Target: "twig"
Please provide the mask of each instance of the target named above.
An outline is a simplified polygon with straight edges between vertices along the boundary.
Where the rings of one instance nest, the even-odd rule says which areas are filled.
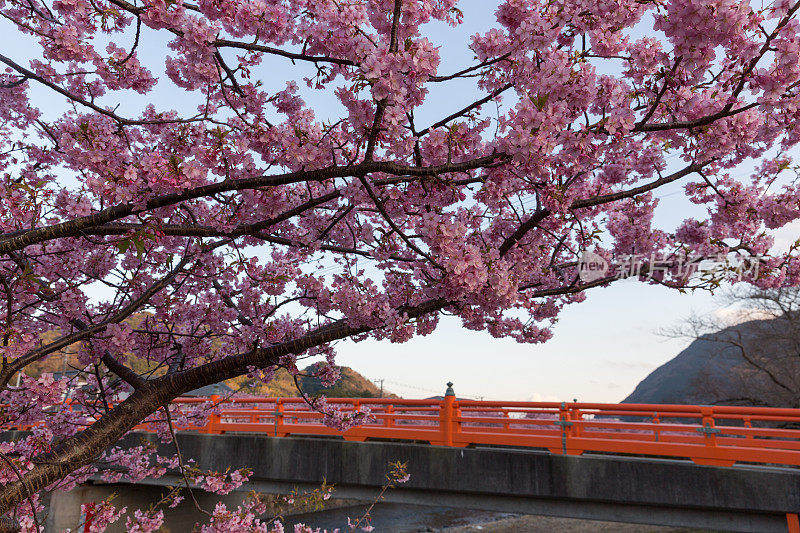
[[[186,474],[186,470],[174,428],[169,410],[169,405],[165,405],[161,408],[164,410],[168,426],[175,448],[179,464],[179,468],[187,489],[198,511],[212,518],[212,514],[201,507],[194,494],[193,490]]]

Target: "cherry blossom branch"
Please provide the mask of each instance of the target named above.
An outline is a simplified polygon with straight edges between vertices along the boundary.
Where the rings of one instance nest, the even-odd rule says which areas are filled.
[[[682,169],[645,185],[626,190],[576,201],[570,205],[571,210],[593,207],[625,199],[634,197],[680,179],[688,175],[699,171],[709,163],[693,163]],[[504,241],[499,248],[500,255],[504,256],[530,231],[538,226],[552,212],[546,209],[540,209],[535,212]]]
[[[254,42],[252,43],[242,42],[221,38],[217,38],[207,44],[216,48],[232,48],[265,53],[287,58],[293,60],[297,60],[315,63],[329,63],[344,66],[356,66],[359,64],[348,59],[325,56],[315,56],[302,53],[292,52]],[[138,16],[145,8],[136,6],[124,0],[108,0],[113,4],[130,13]],[[183,31],[171,27],[167,30],[177,35],[183,35]],[[196,11],[200,11],[199,7],[184,3],[184,7]]]
[[[443,174],[466,172],[490,166],[506,159],[506,155],[494,153],[486,156],[462,162],[430,166],[414,167],[386,161],[367,161],[351,166],[339,166],[307,171],[302,171],[225,181],[199,187],[179,193],[174,193],[156,197],[146,201],[144,207],[137,207],[131,203],[118,205],[84,217],[39,228],[0,235],[0,254],[24,248],[31,245],[59,238],[77,236],[89,228],[95,227],[133,215],[199,198],[208,197],[221,193],[306,182],[320,182],[334,178],[359,177],[375,172],[406,176],[427,177]]]
[[[772,42],[779,34],[782,29],[790,22],[800,6],[800,2],[796,2],[795,4],[790,6],[786,13],[778,23],[771,34],[768,35],[758,53],[748,64],[742,73],[739,81],[731,94],[735,98],[739,95],[744,88],[749,75],[751,74],[759,62],[769,50]],[[732,107],[734,102],[729,102],[726,107],[729,111]]]
[[[140,38],[142,21],[141,23],[141,17],[136,16],[136,31],[133,44],[130,51],[126,57],[117,64],[122,65],[128,62],[133,56],[135,52],[138,47]]]
[[[410,476],[407,472],[407,463],[396,461],[389,464],[390,472],[386,476],[387,481],[385,482],[380,491],[360,518],[350,526],[351,531],[355,531],[361,526],[362,522],[367,524],[368,528],[361,528],[364,530],[372,531],[370,524],[371,512],[377,503],[383,499],[385,493],[396,486],[395,483],[404,483],[408,480]]]
[[[243,314],[230,296],[224,292],[224,289],[217,279],[212,280],[212,284],[215,289],[222,299],[225,305],[237,312],[237,320],[241,323],[248,326],[252,326],[253,324],[252,320],[243,315]]]
[[[483,68],[502,61],[508,60],[511,55],[511,51],[492,59],[487,59],[476,65],[469,67],[450,75],[438,76],[432,76],[429,78],[431,82],[442,82],[451,80],[457,78],[463,77],[468,74],[472,73]]]
[[[263,229],[250,232],[243,232],[238,230],[226,231],[206,226],[186,224],[182,225],[174,224],[161,225],[156,227],[146,224],[122,223],[114,223],[83,231],[84,235],[106,236],[117,235],[126,235],[132,232],[156,228],[159,233],[168,236],[210,238],[224,238],[230,241],[242,237],[250,237],[269,243],[296,248],[308,248],[311,244],[300,241],[265,233]],[[344,246],[321,243],[318,249],[341,254],[357,255],[369,258],[373,256],[371,251]],[[418,259],[392,254],[389,258],[393,260],[405,262],[414,262]]]
[[[109,325],[119,323],[141,309],[142,305],[172,282],[179,273],[183,272],[190,258],[185,256],[176,267],[158,281],[152,285],[139,296],[111,317],[97,324],[80,328],[77,332],[64,336],[36,350],[31,351],[9,363],[0,371],[0,389],[5,388],[13,375],[31,363],[54,352],[106,330]],[[118,374],[124,380],[125,376]]]
[[[613,275],[597,279],[590,282],[580,283],[577,277],[571,285],[548,289],[541,289],[530,292],[529,295],[534,298],[539,298],[560,296],[579,293],[592,288],[603,286],[620,279],[617,275]],[[527,285],[520,286],[520,292],[526,292],[535,286]]]
[[[362,185],[384,219],[388,223],[391,228],[406,244],[410,248],[419,255],[423,257],[440,270],[445,269],[439,264],[428,254],[419,248],[395,223],[387,212],[380,199],[378,198],[366,179],[362,177],[360,179]]]
[[[579,209],[597,206],[637,196],[656,189],[666,184],[671,183],[691,174],[698,172],[712,162],[710,161],[699,163],[693,163],[676,172],[658,179],[650,183],[630,189],[598,196],[576,201],[570,207],[570,209]]]
[[[40,528],[39,521],[36,514],[36,510],[33,499],[33,494],[34,492],[29,489],[22,474],[19,469],[8,457],[4,452],[0,452],[0,457],[13,471],[19,481],[25,487],[27,500],[30,506],[34,525],[37,532],[40,532]]]
[[[185,487],[189,493],[197,510],[202,513],[210,517],[213,514],[202,508],[194,493],[186,473],[186,469],[185,464],[177,437],[174,428],[171,415],[169,411],[169,403],[161,407],[165,414],[165,417],[172,440],[174,444],[180,472],[184,481]]]
[[[247,373],[250,367],[262,368],[278,364],[281,357],[293,353],[301,353],[311,348],[373,329],[367,326],[351,326],[345,321],[338,321],[293,340],[265,348],[256,349],[241,355],[227,358],[153,379],[134,392],[108,413],[79,433],[62,441],[49,452],[33,458],[34,467],[24,475],[24,480],[8,484],[0,489],[0,515],[16,505],[25,494],[26,486],[38,491],[78,468],[92,463],[100,452],[115,442],[150,414],[176,397],[195,388]],[[432,300],[403,311],[410,318],[437,311],[448,304],[443,300]]]
[[[106,224],[82,230],[79,235],[107,236],[114,235],[122,235],[151,228],[165,235],[189,237],[225,237],[233,239],[245,236],[250,236],[281,244],[291,244],[291,241],[262,233],[273,226],[293,218],[342,197],[342,192],[337,190],[330,193],[313,198],[302,204],[264,221],[239,225],[228,230],[221,230],[217,228],[200,224],[194,220],[191,224],[160,224],[156,226],[139,223],[120,223]],[[396,177],[376,180],[371,183],[376,186],[383,186],[392,184],[409,183],[431,178],[433,176],[416,176],[411,178],[405,177]],[[347,211],[333,218],[330,226],[323,231],[318,240],[326,235],[346,215]],[[468,178],[461,180],[456,180],[452,183],[457,186],[467,185],[482,182],[482,178]],[[368,256],[369,252],[359,252],[353,249],[338,247],[329,247],[323,244],[323,249],[364,254]],[[349,210],[353,209],[352,205]]]
[[[686,121],[677,121],[665,123],[643,124],[638,123],[630,132],[653,132],[696,128],[709,125],[721,119],[731,117],[757,107],[761,104],[754,102],[753,103],[745,105],[736,109],[728,109],[724,108],[718,112],[694,120]]]
[[[388,101],[388,97],[378,102],[373,123],[367,141],[367,145],[364,157],[364,161],[371,161],[373,158],[381,125]],[[402,0],[395,0],[393,13],[391,33],[390,38],[389,53],[393,54],[397,53],[398,45],[398,35],[402,4]]]
[[[444,118],[419,132],[413,131],[414,135],[418,137],[422,137],[428,134],[432,131],[448,123],[453,120],[461,117],[473,110],[480,107],[515,86],[509,83],[493,91],[486,96],[472,103],[460,110]]]
[[[71,100],[100,114],[110,118],[122,125],[128,126],[139,125],[153,125],[182,123],[199,121],[202,118],[196,117],[184,119],[141,119],[143,120],[125,118],[118,115],[112,111],[97,105],[92,102],[72,93],[52,82],[23,67],[4,55],[0,53],[0,61],[18,72],[26,78],[34,80]]]
[[[255,51],[283,57],[293,60],[299,60],[315,63],[330,63],[343,66],[356,66],[359,64],[351,60],[326,56],[316,56],[293,52],[255,43],[248,43],[240,42],[224,39],[217,39],[209,44],[217,48],[233,48],[251,51]]]
[[[650,108],[641,120],[635,125],[638,127],[646,124],[656,111],[667,90],[670,85],[670,76],[674,76],[682,60],[682,56],[679,56],[676,60],[668,76],[665,71],[663,86],[656,96]]]
[[[236,79],[235,74],[225,62],[222,56],[219,51],[215,51],[214,55],[216,60],[218,64],[225,72],[227,76],[230,81],[234,91],[240,96],[244,95],[243,91]]]

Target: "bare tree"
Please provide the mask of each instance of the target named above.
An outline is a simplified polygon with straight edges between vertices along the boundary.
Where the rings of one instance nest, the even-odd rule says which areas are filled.
[[[707,315],[692,315],[684,323],[660,332],[666,336],[692,339],[696,342],[709,343],[710,358],[693,378],[691,390],[696,391],[696,399],[710,403],[786,407],[800,407],[800,288],[759,289],[751,287],[729,291],[725,296],[725,306]]]

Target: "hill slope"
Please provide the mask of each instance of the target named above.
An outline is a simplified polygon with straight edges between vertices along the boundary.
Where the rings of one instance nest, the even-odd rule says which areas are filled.
[[[800,358],[792,345],[800,339],[791,340],[789,335],[782,334],[780,323],[775,319],[750,321],[726,328],[716,333],[703,336],[694,341],[674,358],[655,370],[641,382],[622,403],[727,404],[787,406],[796,407],[798,398],[796,391],[800,391]],[[748,355],[755,363],[746,361],[737,345],[742,346]],[[778,377],[782,384],[777,385],[768,373]]]
[[[332,388],[325,388],[319,379],[312,375],[315,369],[315,365],[310,365],[301,371],[298,381],[303,391],[309,395],[323,394],[328,397],[376,398],[380,396],[380,389],[372,382],[357,372],[348,367],[340,367],[341,378]],[[273,381],[266,385],[259,383],[255,385],[247,385],[248,380],[246,377],[236,378],[227,382],[233,388],[243,387],[244,392],[270,397],[295,397],[299,396],[294,380],[286,370],[280,369],[275,375]],[[393,397],[394,395],[384,393],[384,396]]]
[[[381,390],[367,378],[348,367],[340,367],[341,377],[334,387],[325,388],[319,379],[313,376],[315,364],[302,369],[298,380],[303,391],[312,396],[319,394],[331,397],[377,398],[381,396]],[[225,383],[233,389],[242,388],[243,392],[270,397],[295,397],[299,396],[294,380],[286,370],[282,369],[276,372],[274,380],[267,385],[259,382],[254,384],[245,376],[229,380]],[[71,376],[77,368],[83,368],[77,357],[79,342],[52,354],[44,360],[36,361],[26,367],[23,373],[34,378],[44,373],[66,373]],[[129,355],[126,363],[138,372],[145,373],[153,367],[144,359]],[[148,317],[148,313],[137,313],[124,321],[132,327],[137,327]],[[56,340],[60,335],[58,329],[41,335],[43,345]],[[384,397],[397,397],[395,395],[384,391]],[[165,369],[155,372],[156,376],[164,373]],[[203,389],[213,390],[212,385]]]

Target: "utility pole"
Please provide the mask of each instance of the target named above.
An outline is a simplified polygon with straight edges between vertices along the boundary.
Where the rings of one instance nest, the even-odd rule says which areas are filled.
[[[380,384],[380,393],[379,397],[382,398],[383,396],[383,387],[384,379],[377,379],[373,381],[381,383]]]

